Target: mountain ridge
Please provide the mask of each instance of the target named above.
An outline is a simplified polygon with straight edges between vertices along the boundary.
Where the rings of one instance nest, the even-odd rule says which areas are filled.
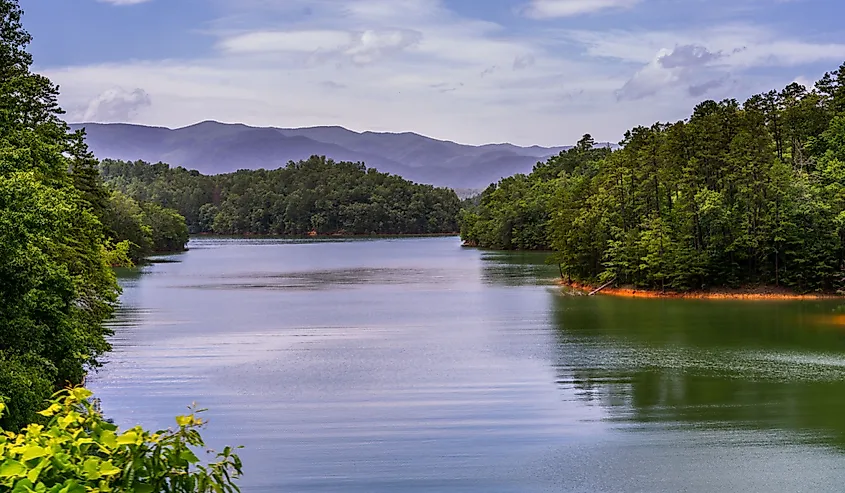
[[[364,162],[367,166],[417,182],[454,188],[479,189],[510,175],[530,172],[534,165],[572,146],[545,147],[537,146],[523,147],[508,143],[496,143],[477,146],[432,138],[413,132],[359,132],[335,125],[293,128],[258,127],[240,123],[222,123],[210,119],[190,125],[176,128],[125,123],[71,123],[72,130],[86,128],[88,146],[97,158],[161,162],[196,170],[204,174],[219,174],[245,169],[272,169],[316,155],[323,155],[337,161]]]

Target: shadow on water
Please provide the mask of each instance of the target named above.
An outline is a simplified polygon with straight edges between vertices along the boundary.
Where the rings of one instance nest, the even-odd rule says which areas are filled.
[[[481,258],[483,263],[482,278],[485,284],[515,287],[517,286],[551,285],[559,275],[558,266],[545,264],[550,254],[545,252],[514,252],[482,251]]]
[[[582,400],[606,408],[613,423],[633,425],[633,429],[677,429],[785,431],[795,435],[800,442],[832,446],[845,450],[845,421],[842,410],[845,405],[845,328],[830,322],[842,313],[843,304],[835,302],[727,302],[683,300],[635,300],[604,297],[554,297],[553,308],[558,338],[558,385],[575,389]]]

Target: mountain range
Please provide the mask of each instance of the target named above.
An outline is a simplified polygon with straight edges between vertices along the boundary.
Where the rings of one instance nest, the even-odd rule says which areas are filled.
[[[412,133],[356,132],[337,126],[294,128],[253,127],[242,124],[229,124],[212,121],[207,121],[176,129],[119,123],[82,123],[70,124],[73,130],[85,127],[89,149],[100,159],[142,160],[150,162],[161,162],[196,170],[204,174],[219,174],[244,169],[274,169],[293,161],[306,159],[313,155],[323,155],[336,161],[364,162],[367,166],[417,182],[460,189],[482,189],[504,177],[519,173],[529,173],[536,163],[571,147],[522,147],[506,143],[475,146],[439,140]]]

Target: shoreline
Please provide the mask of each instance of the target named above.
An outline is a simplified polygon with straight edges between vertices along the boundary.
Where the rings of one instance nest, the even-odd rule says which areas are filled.
[[[189,235],[192,238],[222,238],[283,239],[326,239],[365,238],[416,238],[439,237],[446,237],[459,236],[460,232],[452,233],[403,234],[346,234],[340,233],[318,234],[285,235],[259,234],[248,234],[228,235],[212,233],[198,233]]]
[[[667,291],[663,292],[632,287],[609,287],[596,294],[600,295],[630,298],[675,299],[740,300],[761,301],[770,300],[774,301],[781,300],[785,301],[792,300],[822,300],[845,299],[845,296],[832,293],[820,293],[800,294],[787,289],[768,286],[759,286],[743,289],[722,289],[711,291],[699,291],[683,292]],[[591,293],[599,287],[576,282],[569,282],[559,279],[555,282],[560,287],[569,288],[584,293]]]

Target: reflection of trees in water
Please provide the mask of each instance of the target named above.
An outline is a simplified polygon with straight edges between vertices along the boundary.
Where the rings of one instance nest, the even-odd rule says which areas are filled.
[[[547,265],[546,260],[550,254],[543,252],[516,252],[494,251],[482,251],[482,279],[487,284],[507,286],[519,286],[543,284],[551,284],[559,275],[557,266]]]
[[[782,430],[794,432],[808,441],[845,448],[845,331],[820,320],[839,309],[835,303],[755,303],[669,300],[632,300],[600,297],[596,298],[554,298],[554,319],[558,328],[558,384],[574,389],[582,400],[605,407],[613,421],[666,428]]]

